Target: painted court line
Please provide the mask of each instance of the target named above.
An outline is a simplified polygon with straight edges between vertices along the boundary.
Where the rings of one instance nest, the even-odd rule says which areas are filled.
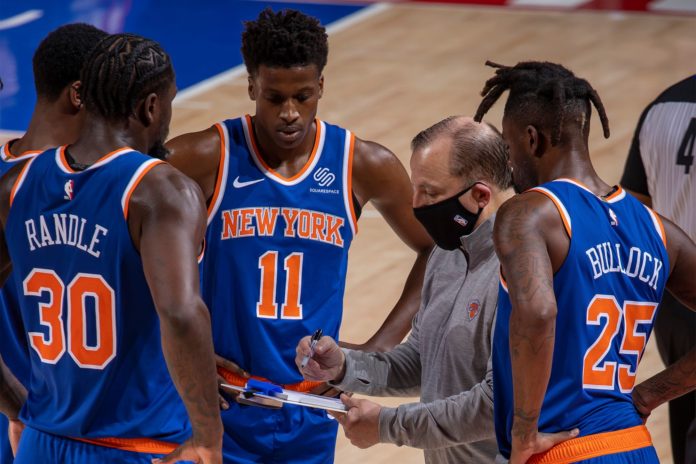
[[[590,0],[513,0],[509,2],[509,6],[527,6],[546,7],[563,8],[561,9],[570,8],[576,8],[588,2]]]
[[[43,10],[37,9],[33,9],[17,15],[4,19],[0,19],[0,30],[4,30],[13,28],[18,27],[38,19],[43,16]]]
[[[174,101],[174,106],[192,99],[220,85],[226,84],[231,80],[238,77],[246,75],[246,69],[243,63],[221,73],[211,77],[180,91]],[[327,32],[329,35],[340,31],[350,27],[368,18],[376,15],[390,8],[390,5],[383,3],[376,3],[334,22],[327,26]]]

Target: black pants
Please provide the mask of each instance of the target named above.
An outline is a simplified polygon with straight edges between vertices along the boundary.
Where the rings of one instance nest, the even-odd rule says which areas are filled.
[[[669,292],[665,290],[661,307],[658,313],[655,325],[655,331],[656,341],[659,353],[665,365],[670,365],[696,346],[696,313],[691,311],[676,300]],[[696,390],[669,402],[669,416],[671,441],[674,464],[696,464]]]

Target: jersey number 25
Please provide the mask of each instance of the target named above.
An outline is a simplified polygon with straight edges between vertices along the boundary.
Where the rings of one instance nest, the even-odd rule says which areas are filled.
[[[605,324],[598,338],[585,352],[583,370],[583,389],[614,390],[617,379],[619,390],[623,393],[631,393],[635,382],[636,370],[646,344],[649,331],[637,332],[638,325],[652,325],[658,303],[625,301],[621,307],[614,296],[606,295],[595,295],[588,307],[586,315],[586,324],[591,325],[601,325],[601,320],[605,319]],[[618,352],[622,355],[632,355],[636,357],[634,362],[623,364],[612,361],[606,361],[605,358],[611,349],[614,339],[620,331],[621,324],[625,328]]]

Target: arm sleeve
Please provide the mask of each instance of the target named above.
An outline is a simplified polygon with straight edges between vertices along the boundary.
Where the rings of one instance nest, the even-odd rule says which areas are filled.
[[[346,368],[344,378],[340,383],[331,383],[341,390],[360,393],[375,396],[414,396],[420,394],[421,372],[421,366],[418,346],[418,336],[419,314],[414,319],[412,330],[407,340],[390,351],[385,353],[368,353],[359,351],[344,349],[346,357]]]
[[[428,403],[412,403],[401,405],[396,408],[382,408],[379,419],[380,442],[425,449],[441,448],[494,438],[492,358],[489,358],[487,371],[484,379],[469,390],[453,396]]]
[[[640,118],[634,134],[620,183],[624,188],[643,195],[650,196],[646,174],[640,150],[640,134],[642,130],[644,121],[652,105],[645,109]]]

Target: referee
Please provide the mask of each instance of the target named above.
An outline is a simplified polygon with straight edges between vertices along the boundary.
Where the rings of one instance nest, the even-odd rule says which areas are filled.
[[[670,87],[655,99],[642,113],[635,132],[622,177],[621,184],[641,201],[681,227],[692,240],[696,241],[696,74]],[[656,341],[661,358],[666,365],[670,365],[696,346],[696,314],[680,304],[669,292],[665,292],[655,325]],[[696,463],[696,391],[669,402],[671,444],[675,464]]]

